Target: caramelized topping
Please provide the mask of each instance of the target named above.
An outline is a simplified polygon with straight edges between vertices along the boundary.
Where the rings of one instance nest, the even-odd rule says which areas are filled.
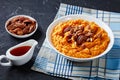
[[[85,27],[82,26],[82,25],[79,25],[79,26],[72,26],[73,27],[69,26],[63,29],[63,32],[62,35],[64,35],[66,32],[69,32],[66,39],[68,43],[75,42],[77,45],[81,45],[82,43],[84,43],[84,42],[92,42],[94,39],[99,38],[102,36],[102,34],[97,34],[97,35],[94,34],[97,32],[97,28],[95,28],[95,30],[91,29],[91,27],[89,25],[86,26],[86,30]],[[95,36],[94,36],[95,35]],[[94,38],[93,38],[94,37]]]
[[[70,26],[66,27],[63,31],[63,33],[67,32],[71,30],[71,27]]]

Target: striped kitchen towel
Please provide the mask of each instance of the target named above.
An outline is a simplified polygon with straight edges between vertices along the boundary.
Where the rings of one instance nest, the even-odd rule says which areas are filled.
[[[53,50],[48,44],[46,40],[46,38],[42,46],[34,63],[31,69],[35,71],[41,72],[54,76],[64,77],[65,78],[77,80],[104,80],[102,79],[108,80],[106,79],[119,80],[120,78],[120,27],[120,13],[111,12],[107,11],[98,10],[87,8],[76,6],[65,4],[62,3],[60,6],[59,10],[55,18],[55,19],[65,15],[74,14],[90,14],[90,15],[100,19],[109,25],[112,30],[113,30],[115,38],[115,42],[113,47],[110,52],[106,55],[98,59],[92,61],[86,62],[74,62],[67,59],[63,57]]]

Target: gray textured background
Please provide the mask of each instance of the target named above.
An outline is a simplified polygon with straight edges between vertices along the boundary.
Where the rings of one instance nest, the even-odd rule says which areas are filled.
[[[48,26],[53,20],[59,8],[59,6],[61,2],[63,3],[75,5],[97,9],[105,10],[110,11],[120,12],[120,0],[0,0],[0,55],[3,54],[5,54],[7,49],[21,42],[32,38],[38,41],[39,43],[40,44],[36,47],[33,58],[32,57],[31,61],[24,65],[19,67],[14,66],[10,67],[6,67],[0,66],[0,80],[57,80],[65,80],[62,78],[54,77],[46,75],[41,73],[35,72],[30,70],[30,66],[31,67],[38,52],[41,46],[43,41],[44,41],[45,37],[46,30]],[[31,16],[35,18],[38,22],[39,26],[37,32],[32,36],[28,38],[24,39],[18,39],[11,36],[6,32],[4,27],[5,23],[6,20],[11,17],[19,14],[23,14]]]

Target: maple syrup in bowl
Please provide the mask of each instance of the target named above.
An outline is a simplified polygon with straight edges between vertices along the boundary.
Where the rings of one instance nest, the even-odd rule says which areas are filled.
[[[0,60],[0,65],[5,66],[10,66],[14,65],[18,66],[22,65],[26,63],[31,59],[34,52],[35,46],[39,43],[35,40],[33,39],[29,39],[31,40],[28,40],[24,42],[18,44],[10,48],[6,51],[6,55],[0,55]],[[4,58],[8,60],[8,62],[4,63],[5,62],[1,62],[2,60],[3,58],[4,60]]]
[[[21,56],[27,53],[31,47],[32,46],[20,46],[22,47],[18,47],[11,50],[10,53],[15,56]]]

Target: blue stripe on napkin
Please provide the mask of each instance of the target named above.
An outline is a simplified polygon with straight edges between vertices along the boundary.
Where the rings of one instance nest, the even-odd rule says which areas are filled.
[[[119,59],[117,58],[118,59],[113,58],[111,59],[107,59],[106,69],[107,68],[108,69],[115,70],[117,70],[115,69],[120,70],[120,63],[119,65],[120,61],[120,57]]]

